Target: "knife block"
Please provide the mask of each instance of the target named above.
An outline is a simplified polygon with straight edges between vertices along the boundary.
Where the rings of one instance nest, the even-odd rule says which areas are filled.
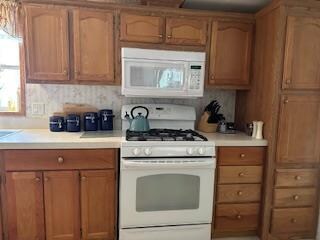
[[[214,133],[218,130],[217,129],[218,124],[214,123],[208,123],[209,115],[209,113],[208,112],[204,112],[198,124],[198,130],[202,132],[210,133]]]

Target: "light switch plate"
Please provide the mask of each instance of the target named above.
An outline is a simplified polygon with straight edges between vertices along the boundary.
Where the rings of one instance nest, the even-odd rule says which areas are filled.
[[[43,103],[32,103],[32,115],[35,116],[41,116],[45,114],[45,104]]]

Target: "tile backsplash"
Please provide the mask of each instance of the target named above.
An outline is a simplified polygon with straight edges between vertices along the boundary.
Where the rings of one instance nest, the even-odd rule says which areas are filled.
[[[54,112],[61,112],[64,103],[84,103],[89,104],[99,109],[108,108],[113,109],[116,116],[115,121],[115,129],[121,129],[121,121],[120,114],[121,106],[125,104],[159,103],[164,103],[195,106],[197,110],[197,118],[199,118],[205,106],[212,100],[218,100],[222,107],[221,111],[226,117],[228,121],[234,121],[235,97],[235,91],[225,90],[206,90],[203,98],[193,99],[167,99],[139,98],[127,98],[121,95],[121,90],[119,86],[98,86],[76,85],[57,85],[35,84],[27,84],[26,89],[26,117],[11,117],[0,116],[0,128],[48,128],[48,117]],[[32,116],[32,103],[41,103],[45,104],[45,114],[41,116]]]

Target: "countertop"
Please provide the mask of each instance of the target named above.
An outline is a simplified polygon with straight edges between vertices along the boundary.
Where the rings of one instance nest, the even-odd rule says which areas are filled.
[[[46,129],[31,129],[27,130],[18,130],[14,133],[8,136],[0,137],[0,149],[65,149],[92,148],[90,149],[99,148],[121,148],[121,143],[125,141],[124,132],[120,131],[114,131],[106,133],[97,132],[96,137],[92,138],[89,137],[81,138],[83,132],[72,133],[66,132],[51,132]],[[259,140],[253,139],[243,133],[232,134],[206,133],[201,133],[209,139],[207,140],[214,142],[216,146],[267,146],[267,140]]]

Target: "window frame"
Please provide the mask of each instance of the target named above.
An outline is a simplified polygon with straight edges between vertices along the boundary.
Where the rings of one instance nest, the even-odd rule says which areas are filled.
[[[25,59],[24,44],[22,43],[20,43],[19,50],[19,58],[20,76],[20,96],[19,111],[15,112],[1,112],[0,110],[0,116],[26,116],[26,95],[25,91],[26,87],[26,82]]]

